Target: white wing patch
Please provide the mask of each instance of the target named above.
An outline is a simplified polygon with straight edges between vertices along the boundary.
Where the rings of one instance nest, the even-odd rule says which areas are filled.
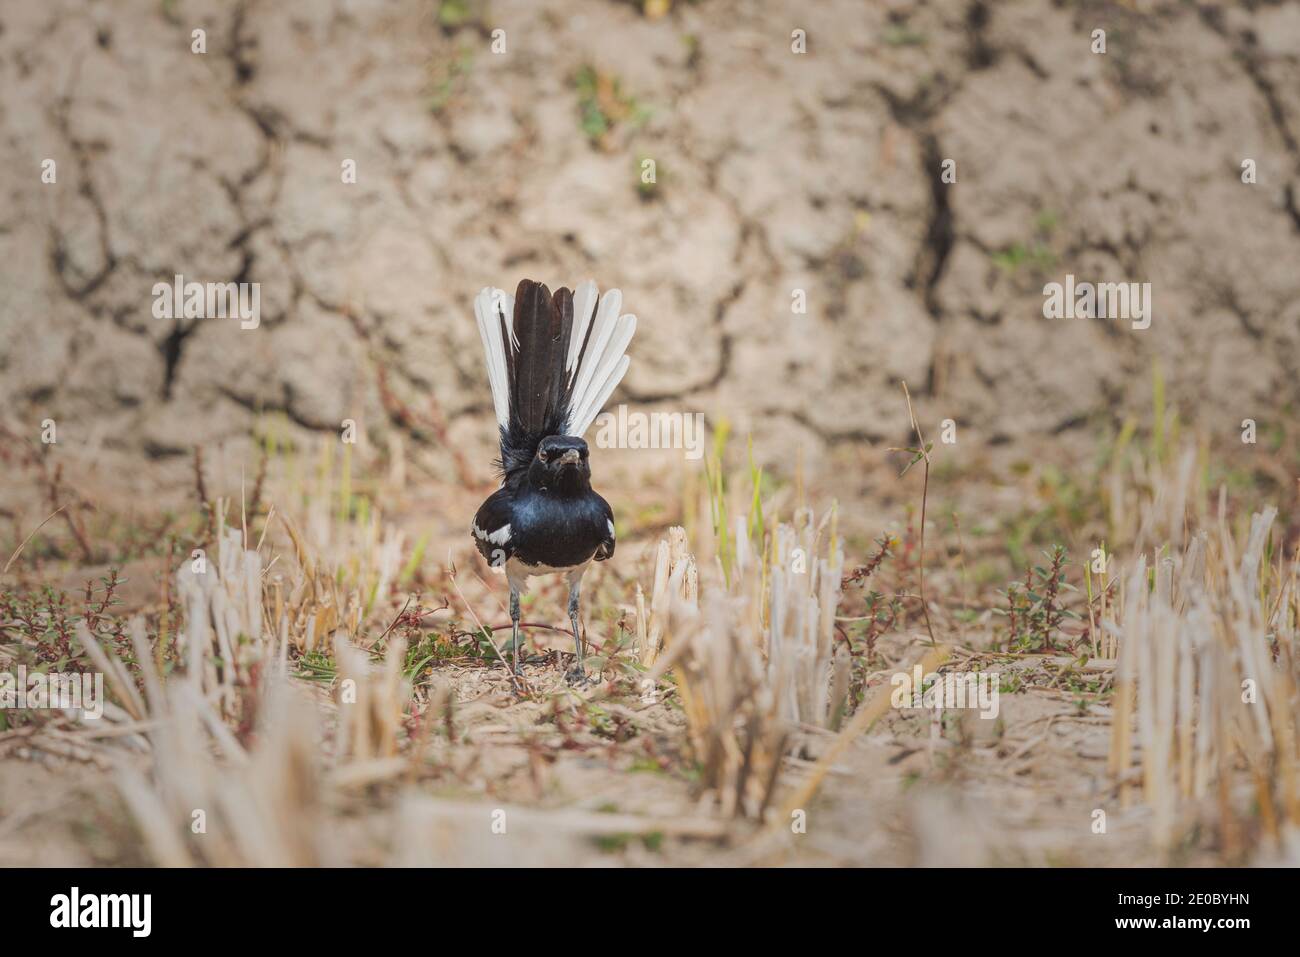
[[[472,533],[477,538],[495,545],[504,545],[510,540],[511,534],[511,525],[507,524],[496,530],[490,533],[478,526],[475,522],[472,526]]]
[[[607,519],[608,531],[611,539],[615,539],[615,527],[612,521]]]

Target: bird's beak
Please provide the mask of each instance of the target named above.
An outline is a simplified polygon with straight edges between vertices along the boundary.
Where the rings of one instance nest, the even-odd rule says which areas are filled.
[[[562,465],[572,464],[578,461],[580,457],[579,451],[575,449],[568,449],[560,456],[559,463]]]

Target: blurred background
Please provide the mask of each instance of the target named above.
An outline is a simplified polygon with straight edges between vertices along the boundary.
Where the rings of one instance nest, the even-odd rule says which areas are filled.
[[[259,428],[299,437],[358,422],[364,455],[388,457],[396,439],[427,481],[451,479],[449,446],[485,479],[494,437],[471,298],[484,284],[512,288],[525,275],[558,286],[590,277],[621,289],[640,322],[631,370],[615,400],[642,410],[697,412],[753,438],[756,460],[788,478],[802,465],[840,498],[864,496],[886,447],[910,443],[900,380],[906,380],[928,432],[950,418],[957,426],[950,467],[991,479],[998,464],[1049,459],[1077,466],[1129,415],[1150,418],[1154,375],[1164,379],[1167,404],[1213,440],[1240,447],[1241,420],[1253,417],[1270,452],[1295,444],[1294,413],[1300,394],[1300,7],[1293,3],[889,2],[416,2],[64,2],[0,7],[0,416],[9,435],[29,441],[53,418],[66,454],[85,453],[102,494],[150,495],[188,484],[195,445],[220,446],[241,463]],[[1080,280],[1151,282],[1154,320],[1146,331],[1116,321],[1043,318],[1043,285],[1070,273]],[[261,324],[153,317],[151,287],[180,273],[187,281],[260,283]],[[645,480],[683,468],[681,455],[609,453],[596,466],[611,481]],[[57,183],[42,183],[43,160],[57,161]],[[1096,28],[1106,30],[1106,54],[1091,52]],[[1256,162],[1257,182],[1242,183],[1243,160]],[[341,181],[344,161],[355,161],[355,184]],[[642,182],[643,161],[655,161],[655,183]],[[957,182],[939,180],[950,158]]]

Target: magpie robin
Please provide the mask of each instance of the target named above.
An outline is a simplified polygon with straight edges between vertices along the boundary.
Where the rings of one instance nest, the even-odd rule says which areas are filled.
[[[626,372],[631,359],[625,354],[636,327],[636,316],[621,315],[622,293],[613,288],[600,297],[594,281],[583,282],[573,291],[562,287],[552,294],[545,285],[523,279],[512,297],[498,289],[484,288],[475,299],[475,313],[484,346],[500,441],[502,486],[483,503],[472,522],[472,534],[479,552],[495,567],[504,567],[509,584],[514,671],[519,672],[520,598],[531,576],[564,574],[569,586],[568,614],[573,628],[576,662],[568,678],[585,681],[584,650],[579,627],[580,582],[590,562],[611,559],[615,549],[614,515],[608,503],[590,487],[589,448],[582,437]]]

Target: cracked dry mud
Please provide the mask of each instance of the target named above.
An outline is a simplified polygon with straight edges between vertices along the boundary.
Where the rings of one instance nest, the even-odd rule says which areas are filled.
[[[961,423],[965,462],[986,446],[1078,451],[1095,414],[1148,409],[1152,363],[1159,359],[1173,402],[1213,436],[1234,438],[1243,417],[1293,416],[1300,394],[1300,7],[1292,2],[821,1],[699,0],[651,22],[625,1],[495,2],[460,28],[441,28],[431,2],[50,2],[0,5],[0,427],[30,437],[47,416],[59,422],[61,451],[111,464],[135,497],[157,486],[192,492],[192,448],[223,444],[236,464],[258,418],[274,414],[302,433],[333,431],[351,417],[378,448],[397,437],[428,454],[413,497],[437,547],[467,547],[464,528],[481,495],[448,472],[442,441],[411,428],[393,404],[442,410],[454,445],[485,482],[493,453],[489,395],[470,303],[478,288],[531,276],[556,285],[588,277],[620,288],[640,320],[631,370],[614,401],[725,418],[788,478],[797,448],[824,495],[872,508],[862,472],[908,434],[897,380],[906,379],[927,430],[949,416]],[[1132,863],[1128,851],[1079,844],[1060,822],[1085,820],[1104,767],[1105,733],[1063,699],[1008,695],[1016,758],[981,766],[972,787],[905,791],[927,763],[927,727],[897,714],[826,782],[831,828],[813,831],[806,861],[822,863],[988,863],[984,834],[1014,835],[998,862]],[[0,859],[122,863],[120,846],[66,841],[52,824],[110,821],[116,813],[91,769],[11,759],[0,777],[0,800],[60,785],[83,803],[54,806],[47,828],[11,821]],[[1044,319],[1042,285],[1065,278],[1152,282],[1155,320],[1144,332],[1106,321]],[[153,318],[151,287],[180,273],[188,280],[260,282],[262,324]],[[610,796],[637,813],[678,813],[685,788],[565,758],[567,793]],[[616,125],[601,145],[584,134],[576,73],[589,64],[648,112]],[[630,512],[658,492],[655,460],[602,451],[601,478]],[[507,798],[536,801],[524,749],[497,748]],[[681,849],[684,862],[767,863],[769,846]],[[1022,777],[1023,751],[1042,735],[1049,753],[1043,777]],[[616,575],[648,581],[647,561],[626,548]],[[239,495],[239,465],[211,481],[217,494]],[[641,159],[657,161],[656,188],[638,189]],[[563,846],[559,860],[600,860],[598,850]],[[508,54],[489,53],[489,33],[507,30]],[[1109,52],[1090,53],[1089,34],[1105,26]],[[794,27],[808,31],[807,55],[789,51]],[[127,569],[148,591],[162,568]],[[190,53],[192,29],[207,30],[207,54]],[[845,514],[865,537],[879,533],[871,518]],[[791,314],[792,290],[807,291],[808,314]],[[13,524],[28,529],[41,518],[29,502]],[[39,180],[45,158],[57,160],[57,184]],[[956,160],[957,183],[938,181],[944,159]],[[1241,162],[1257,162],[1258,183],[1242,184]],[[355,159],[357,183],[341,183],[340,164]]]
[[[257,412],[279,411],[306,431],[356,418],[378,442],[395,427],[378,396],[377,366],[405,401],[437,400],[458,440],[487,451],[487,401],[470,302],[476,289],[529,275],[567,283],[589,274],[620,287],[642,321],[624,399],[727,416],[768,459],[803,444],[810,468],[834,464],[836,450],[903,434],[896,382],[906,378],[930,418],[957,418],[975,439],[1059,441],[1096,411],[1148,403],[1151,360],[1161,358],[1174,398],[1191,399],[1214,431],[1300,398],[1300,108],[1300,6],[1283,3],[1110,4],[1037,2],[749,3],[707,0],[652,22],[627,3],[498,4],[460,29],[442,30],[429,3],[185,3],[9,4],[0,17],[0,398],[13,425],[56,417],[70,441],[99,441],[122,455],[182,461],[194,444],[245,436]],[[1111,321],[1043,319],[1041,286],[1065,275],[1153,283],[1154,324],[1140,333]],[[179,272],[192,281],[259,281],[263,324],[253,332],[219,320],[155,320],[149,288]],[[649,118],[616,127],[602,150],[582,133],[574,73],[585,63],[616,76]],[[637,190],[640,158],[655,158],[660,181],[648,199]],[[1108,54],[1090,53],[1087,36],[1098,23],[1108,28]],[[507,29],[507,55],[489,53],[489,31]],[[791,315],[792,289],[808,290],[808,315]],[[808,54],[791,54],[789,33],[807,29]],[[957,184],[937,182],[943,159],[957,160]],[[190,53],[192,28],[207,30],[208,53]],[[57,184],[40,183],[41,159],[57,160]],[[1258,162],[1258,184],[1240,182],[1242,158]],[[357,161],[357,184],[340,182],[342,160]]]

